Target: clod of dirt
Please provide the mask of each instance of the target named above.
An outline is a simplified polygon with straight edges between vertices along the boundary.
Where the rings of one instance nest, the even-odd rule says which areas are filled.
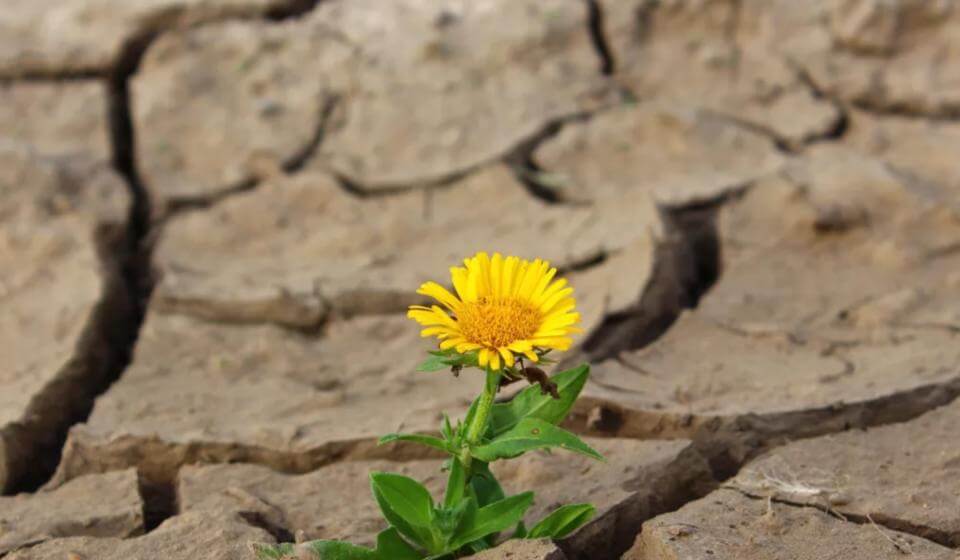
[[[820,90],[869,111],[951,119],[960,115],[960,104],[954,87],[943,87],[960,78],[956,65],[944,63],[945,54],[956,50],[960,44],[957,31],[960,27],[960,14],[948,3],[885,2],[878,0],[841,0],[833,3],[833,8],[822,25],[829,26],[829,37],[814,49],[809,48],[788,52],[803,67]]]
[[[300,0],[158,0],[98,0],[94,2],[66,3],[55,0],[42,0],[38,2],[21,2],[0,18],[0,77],[94,77],[107,74],[144,46],[151,36],[164,30],[224,19],[282,15],[293,10]]]
[[[886,527],[917,535],[950,547],[960,546],[960,495],[960,451],[942,444],[956,438],[960,432],[960,403],[953,403],[905,423],[870,429],[865,432],[847,432],[789,444],[750,464],[727,485],[750,495],[817,507],[861,520],[870,519]]]
[[[551,120],[600,107],[607,99],[607,81],[596,71],[596,59],[587,29],[588,11],[585,1],[565,0],[546,6],[534,0],[495,0],[480,10],[456,0],[429,2],[325,1],[304,17],[278,25],[270,22],[229,23],[163,35],[147,53],[141,71],[134,80],[137,128],[152,131],[142,141],[140,153],[145,173],[160,197],[208,194],[251,178],[249,162],[267,155],[283,163],[312,143],[325,97],[339,95],[337,114],[306,166],[331,170],[367,191],[388,191],[450,178],[500,158]]]
[[[950,206],[951,188],[918,192],[881,162],[848,149],[823,147],[787,164],[781,172],[757,182],[746,194],[730,201],[718,214],[724,274],[695,310],[680,318],[675,326],[652,345],[598,364],[577,410],[584,427],[596,408],[613,411],[612,433],[642,437],[679,437],[726,431],[794,437],[889,421],[906,420],[960,395],[960,334],[955,328],[958,309],[950,276],[960,265],[960,254],[946,250],[960,241],[960,215]]]
[[[568,560],[562,550],[549,540],[512,540],[493,549],[471,556],[474,560]]]
[[[8,497],[0,497],[0,556],[21,547],[32,546],[51,539],[79,536],[124,538],[136,535],[143,531],[143,504],[138,493],[137,475],[133,469],[102,474],[96,474],[79,477],[55,489]]]
[[[4,560],[62,560],[73,555],[80,558],[94,560],[238,560],[251,558],[247,548],[249,541],[275,543],[270,533],[247,522],[235,512],[212,511],[186,513],[169,519],[155,530],[145,535],[129,539],[84,537],[54,539],[32,547],[13,552]]]
[[[149,314],[144,325],[132,365],[112,388],[98,399],[88,421],[72,428],[57,477],[63,481],[85,472],[111,470],[137,464],[148,484],[170,484],[179,464],[197,462],[256,462],[284,472],[305,472],[336,460],[374,456],[400,458],[413,451],[423,457],[428,448],[376,447],[375,439],[396,430],[415,431],[436,430],[442,410],[454,415],[462,413],[481,382],[476,376],[458,379],[445,373],[417,374],[412,370],[427,346],[403,315],[366,317],[332,324],[322,339],[290,332],[274,326],[230,327],[179,317]]]
[[[828,138],[842,128],[845,117],[837,105],[814,90],[791,63],[786,53],[799,55],[815,48],[830,48],[818,23],[819,6],[798,5],[785,1],[722,0],[708,3],[684,2],[669,3],[644,0],[599,0],[604,12],[608,39],[618,66],[617,81],[631,92],[631,96],[642,101],[657,98],[701,109],[736,125],[763,135],[774,145],[785,151],[800,150],[805,144]]]
[[[576,287],[585,329],[590,330],[608,313],[623,309],[638,298],[654,267],[654,251],[663,226],[656,208],[644,193],[587,206],[549,205],[529,195],[504,166],[493,166],[444,188],[380,198],[358,198],[341,190],[330,175],[304,171],[291,178],[274,180],[250,192],[231,197],[207,211],[184,214],[168,222],[156,252],[157,267],[163,272],[153,303],[158,310],[232,323],[273,323],[300,329],[315,329],[330,316],[344,317],[380,313],[402,313],[409,304],[426,302],[413,292],[423,280],[447,281],[449,265],[481,249],[547,259],[562,269],[572,269],[567,278]]]
[[[560,200],[583,201],[615,200],[635,191],[648,192],[660,204],[681,205],[713,199],[743,187],[754,179],[776,170],[782,163],[782,157],[765,137],[688,105],[661,102],[622,106],[599,114],[586,121],[567,125],[556,137],[543,143],[532,156],[549,180],[544,186]]]
[[[95,161],[106,161],[109,156],[109,146],[103,84],[92,80],[69,82],[0,82],[0,135],[29,146],[39,154],[50,156],[83,157]]]
[[[857,558],[881,560],[899,560],[908,552],[911,558],[927,560],[954,560],[954,551],[922,539],[869,524],[856,524],[834,517],[815,508],[790,506],[759,499],[752,499],[732,490],[719,490],[699,500],[691,503],[675,512],[658,517],[646,523],[633,548],[623,556],[624,560],[680,560],[692,558],[734,558],[745,560],[775,560],[785,558]]]

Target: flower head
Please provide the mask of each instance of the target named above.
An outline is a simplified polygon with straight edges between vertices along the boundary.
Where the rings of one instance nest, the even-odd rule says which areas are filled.
[[[566,350],[573,344],[570,335],[581,330],[576,326],[580,319],[572,289],[564,279],[554,279],[558,270],[540,259],[529,261],[512,256],[504,258],[497,252],[491,258],[487,253],[481,252],[464,261],[465,267],[451,267],[451,276],[456,295],[435,282],[426,282],[416,292],[434,298],[443,306],[411,306],[407,315],[423,326],[422,336],[436,336],[440,341],[440,350],[455,349],[458,353],[476,352],[480,367],[495,370],[514,365],[516,354],[522,354],[535,363],[539,358],[538,352],[549,349]]]

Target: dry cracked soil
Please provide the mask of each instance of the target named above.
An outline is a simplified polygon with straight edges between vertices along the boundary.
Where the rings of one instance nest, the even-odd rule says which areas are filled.
[[[404,445],[375,446],[377,436],[398,429],[432,431],[442,412],[461,414],[479,388],[477,377],[415,374],[412,368],[428,347],[404,315],[419,282],[443,277],[449,264],[479,249],[551,259],[577,289],[586,332],[561,366],[589,360],[593,373],[567,424],[608,457],[606,464],[539,452],[494,468],[508,490],[537,489],[533,519],[563,502],[593,501],[596,519],[563,541],[511,541],[476,558],[528,560],[847,560],[960,558],[960,77],[960,1],[939,0],[9,0],[0,14],[0,264],[0,558],[7,560],[237,560],[253,558],[245,543],[336,537],[366,544],[384,525],[368,492],[367,471],[392,470],[421,478],[435,492],[443,482],[438,457]]]

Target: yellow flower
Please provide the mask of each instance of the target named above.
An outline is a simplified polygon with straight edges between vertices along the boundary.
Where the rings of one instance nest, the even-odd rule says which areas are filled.
[[[452,348],[461,353],[477,351],[479,366],[494,370],[514,366],[516,354],[523,354],[535,363],[539,359],[535,349],[567,350],[573,344],[570,335],[581,331],[576,325],[580,320],[572,290],[565,279],[553,280],[558,270],[543,260],[526,261],[513,256],[504,258],[498,252],[491,257],[482,251],[464,261],[465,267],[451,267],[451,276],[456,295],[434,282],[425,282],[416,293],[432,297],[444,306],[411,306],[407,315],[423,326],[422,337],[435,336],[440,340],[440,350]]]

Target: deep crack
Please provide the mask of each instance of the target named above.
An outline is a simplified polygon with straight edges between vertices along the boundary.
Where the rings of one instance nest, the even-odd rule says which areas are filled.
[[[143,506],[143,514],[144,532],[149,533],[158,527],[166,520],[179,513],[175,480],[176,476],[162,480],[149,479],[138,472],[138,490]]]
[[[635,305],[625,310],[607,315],[599,326],[587,336],[582,345],[583,352],[590,361],[597,362],[616,357],[621,352],[643,348],[661,337],[672,325],[684,310],[696,307],[700,299],[718,280],[721,270],[721,248],[716,223],[717,212],[731,196],[727,195],[716,199],[682,207],[661,209],[665,225],[665,235],[656,248],[652,275]]]
[[[770,414],[749,414],[701,419],[694,424],[693,436],[698,448],[710,460],[714,476],[722,482],[735,475],[744,464],[763,453],[790,442],[855,429],[862,429],[909,421],[935,409],[948,404],[960,397],[960,377],[947,382],[931,384],[860,402],[835,404],[812,409]]]
[[[586,527],[558,543],[569,560],[595,560],[599,558],[618,558],[631,547],[644,522],[657,516],[679,509],[683,505],[707,495],[716,488],[716,483],[711,477],[704,458],[692,447],[687,447],[674,459],[643,469],[638,476],[623,482],[622,489],[635,493],[595,519]]]
[[[153,284],[153,277],[150,267],[150,202],[137,173],[134,152],[134,136],[129,113],[129,93],[125,78],[119,75],[110,78],[107,85],[108,123],[113,168],[125,181],[132,202],[125,224],[99,224],[95,237],[103,284],[98,303],[88,321],[72,359],[56,379],[31,401],[28,416],[31,420],[17,425],[14,440],[21,442],[21,448],[8,455],[4,491],[12,493],[35,491],[51,477],[57,468],[70,427],[87,419],[96,398],[107,390],[122,374],[129,363]]]

